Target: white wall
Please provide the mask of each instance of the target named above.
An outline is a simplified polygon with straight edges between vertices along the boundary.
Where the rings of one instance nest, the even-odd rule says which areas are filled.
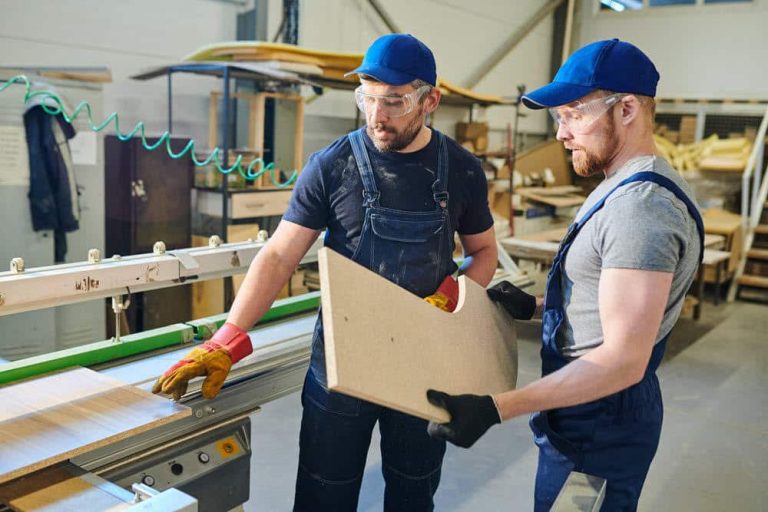
[[[208,0],[130,0],[1,0],[0,5],[0,65],[49,66],[108,66],[112,71],[114,82],[104,86],[104,112],[119,111],[122,132],[128,132],[138,120],[144,121],[149,132],[159,133],[167,129],[166,81],[163,76],[143,83],[128,78],[145,68],[176,63],[200,46],[220,41],[235,39],[237,6]],[[190,135],[207,143],[207,93],[221,87],[215,79],[174,75],[174,133]],[[68,98],[75,104],[80,98]]]
[[[768,0],[756,0],[744,3],[646,8],[638,11],[610,12],[597,10],[597,0],[582,0],[579,12],[580,29],[576,48],[593,41],[617,37],[637,45],[654,61],[661,75],[657,95],[661,97],[760,99],[768,98]]]
[[[414,34],[432,49],[437,61],[438,75],[460,86],[516,29],[527,21],[547,0],[484,0],[480,2],[467,2],[460,0],[388,0],[381,3],[401,31]],[[362,53],[375,38],[389,32],[366,0],[303,0],[300,4],[300,45],[325,50]],[[552,32],[551,17],[546,19],[474,88],[479,92],[515,97],[517,84],[526,83],[530,89],[548,82]],[[307,115],[354,118],[354,106],[350,92],[328,92],[320,99],[308,105]],[[466,109],[455,109],[442,106],[435,118],[435,125],[452,136],[455,122],[469,117]],[[514,111],[508,107],[494,107],[478,115],[478,119],[487,118],[493,127],[503,129],[512,120]],[[543,113],[535,113],[520,121],[522,131],[542,131],[546,128]],[[278,11],[283,0],[270,0],[270,12]],[[270,25],[270,35],[277,29]],[[279,24],[279,16],[273,21]]]
[[[1,0],[0,5],[0,65],[107,66],[112,70],[114,82],[104,86],[104,112],[119,111],[122,131],[129,131],[138,120],[145,122],[148,132],[159,133],[167,128],[166,78],[161,77],[141,83],[128,77],[146,68],[175,63],[202,45],[236,39],[236,14],[245,7],[211,0],[131,0]],[[461,85],[476,67],[547,0],[487,0],[471,3],[458,0],[388,0],[382,3],[401,30],[413,33],[431,47],[437,58],[439,75]],[[300,4],[300,45],[334,51],[363,52],[374,39],[388,31],[366,0],[302,0]],[[547,82],[552,26],[551,19],[545,20],[476,87],[476,91],[515,97],[517,84],[526,83],[530,89]],[[207,92],[221,88],[217,79],[174,74],[174,134],[193,136],[202,148],[207,145]],[[316,122],[325,118],[355,118],[350,92],[330,92],[307,106],[307,115],[315,117],[316,133],[307,133],[307,149],[316,149],[353,125],[349,122]],[[467,118],[466,110],[442,108],[434,120],[437,126],[452,135],[454,122]],[[492,108],[476,114],[478,119],[487,118],[495,128],[503,129],[513,116],[512,108]],[[282,0],[269,0],[268,29],[270,40],[276,32],[282,15]],[[539,112],[522,120],[521,130],[543,131],[545,118]]]

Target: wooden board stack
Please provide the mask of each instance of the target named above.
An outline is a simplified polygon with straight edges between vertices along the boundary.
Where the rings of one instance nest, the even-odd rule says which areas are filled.
[[[311,49],[289,44],[257,41],[236,41],[218,43],[205,46],[186,56],[184,61],[251,61],[280,63],[290,66],[304,66],[303,68],[287,67],[283,69],[309,74],[318,74],[330,79],[353,83],[358,81],[357,75],[343,76],[361,64],[363,57],[363,53],[333,52]],[[442,79],[438,77],[438,85],[444,95],[460,96],[485,104],[510,104],[508,100],[496,95],[480,94]]]
[[[0,403],[4,404],[0,412],[0,484],[68,459],[74,456],[148,430],[191,414],[191,409],[83,367],[29,380],[0,388]]]

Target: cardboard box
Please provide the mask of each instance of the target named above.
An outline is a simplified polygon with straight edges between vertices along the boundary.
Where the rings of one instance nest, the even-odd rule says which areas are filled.
[[[479,123],[475,122],[471,123],[460,122],[456,124],[456,141],[461,144],[467,143],[471,143],[474,151],[479,153],[487,151],[488,147],[488,132],[489,128],[487,123],[483,122]]]
[[[567,160],[566,152],[562,143],[556,140],[550,140],[542,143],[518,155],[515,164],[515,169],[522,174],[530,176],[535,175],[543,177],[545,168],[551,169],[555,179],[553,186],[558,186],[571,185],[573,181],[570,165]]]

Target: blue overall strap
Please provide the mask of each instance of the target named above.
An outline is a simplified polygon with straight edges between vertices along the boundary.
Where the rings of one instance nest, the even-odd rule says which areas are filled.
[[[445,138],[442,133],[433,129],[433,135],[437,136],[438,144],[437,178],[432,187],[434,201],[441,209],[446,209],[448,205],[449,194],[447,190],[448,184],[449,162],[448,158],[447,145]]]
[[[704,230],[703,221],[696,207],[691,200],[673,181],[666,177],[655,172],[649,171],[643,171],[632,175],[622,181],[598,201],[578,222],[577,230],[581,228],[595,213],[603,207],[607,199],[617,190],[624,185],[635,182],[652,182],[672,192],[680,201],[684,203],[689,213],[694,220],[696,224],[700,240],[700,251],[699,260],[703,259],[704,245]]]
[[[363,203],[363,207],[377,206],[380,194],[376,186],[374,176],[366,147],[363,138],[362,129],[351,132],[348,136],[363,184],[364,189],[363,194],[364,199]]]
[[[703,259],[704,229],[702,219],[695,206],[688,196],[671,180],[657,173],[649,171],[644,171],[632,175],[622,181],[599,200],[584,214],[580,220],[570,225],[554,259],[548,275],[544,311],[542,317],[542,335],[543,349],[547,347],[557,354],[555,339],[558,331],[561,327],[564,315],[562,308],[563,298],[560,273],[567,253],[576,237],[582,228],[591,218],[598,211],[604,206],[608,198],[621,187],[630,183],[649,181],[667,189],[686,205],[689,213],[695,221],[700,239],[700,251],[699,260]],[[564,360],[557,364],[565,364]],[[552,371],[552,366],[547,369]]]

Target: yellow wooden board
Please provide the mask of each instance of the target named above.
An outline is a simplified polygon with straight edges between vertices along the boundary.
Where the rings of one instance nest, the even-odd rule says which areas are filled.
[[[0,503],[9,505],[14,511],[33,512],[72,512],[101,511],[116,512],[132,508],[133,493],[108,482],[101,478],[70,463],[66,462],[43,469],[25,477],[0,486]]]
[[[201,48],[185,57],[184,61],[209,61],[214,60],[235,61],[267,61],[271,60],[318,65],[322,70],[322,74],[327,77],[355,82],[359,79],[354,75],[344,78],[344,74],[360,66],[364,53],[330,52],[281,43],[272,43],[260,41],[238,41],[211,44]],[[447,81],[438,77],[438,86],[444,94],[460,96],[482,103],[495,104],[510,104],[510,101],[498,96],[478,93]]]
[[[556,207],[568,207],[579,206],[584,203],[586,197],[578,193],[581,188],[572,186],[557,186],[555,187],[534,187],[518,188],[514,191],[524,198]]]
[[[497,305],[488,299],[485,289],[463,276],[459,278],[460,295],[456,311],[452,314],[442,311],[375,273],[324,247],[318,252],[328,383],[330,389],[363,399],[429,420],[444,422],[449,420],[448,412],[430,404],[426,398],[426,389],[433,388],[453,394],[486,394],[502,392],[515,387],[517,375],[517,351],[515,326],[511,318]]]
[[[74,456],[189,415],[191,409],[83,367],[30,380],[0,388],[0,483],[10,480],[68,459]]]
[[[555,180],[554,185],[559,186],[572,185],[572,174],[567,159],[566,151],[560,141],[553,140],[543,142],[532,148],[519,154],[516,159],[515,164],[515,169],[522,174],[530,176],[536,174],[543,178],[546,167],[552,170]]]

